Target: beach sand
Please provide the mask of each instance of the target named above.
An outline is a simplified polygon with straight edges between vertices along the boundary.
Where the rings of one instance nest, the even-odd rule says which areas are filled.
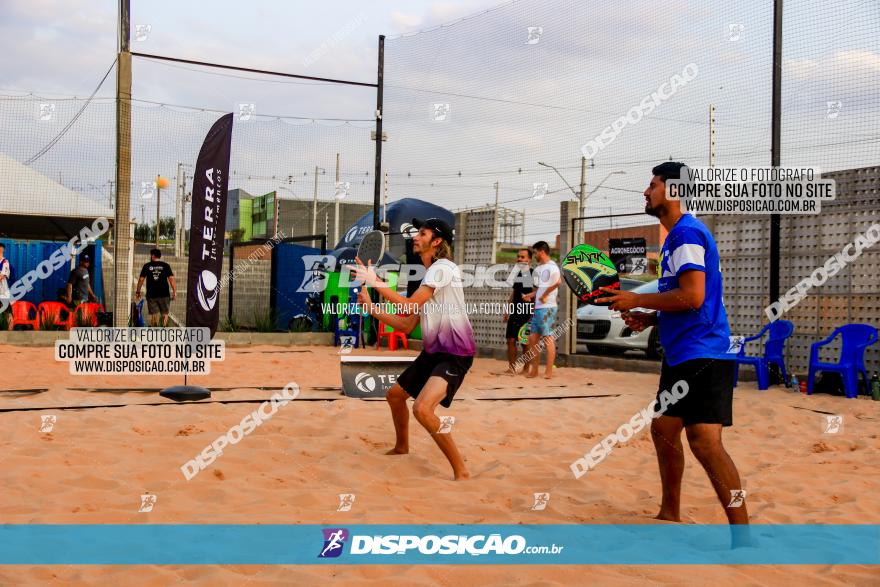
[[[478,359],[449,410],[438,411],[456,417],[453,433],[473,477],[466,482],[452,482],[449,466],[425,431],[411,419],[411,454],[392,457],[382,454],[393,445],[393,428],[385,401],[293,401],[190,481],[184,479],[179,467],[255,408],[257,404],[135,405],[163,400],[153,393],[76,391],[70,388],[160,387],[181,383],[179,376],[72,376],[66,363],[54,361],[54,349],[0,346],[4,389],[48,388],[48,392],[22,396],[0,391],[0,408],[119,404],[127,407],[1,413],[0,522],[7,524],[182,523],[366,524],[464,523],[485,524],[655,523],[661,487],[649,431],[645,430],[615,451],[587,476],[575,481],[568,465],[650,402],[656,391],[658,375],[560,367],[553,380],[496,376],[506,366],[500,361]],[[724,430],[725,443],[743,477],[753,523],[879,523],[880,402],[817,395],[809,397],[777,387],[759,393],[753,383],[743,383],[734,394],[734,427]],[[94,584],[161,585],[189,581],[213,585],[325,584],[464,585],[704,585],[878,585],[880,570],[865,566],[377,566],[20,566],[0,566],[0,584]],[[301,398],[339,396],[328,388],[340,386],[339,356],[332,347],[230,347],[225,361],[213,364],[211,375],[190,378],[190,382],[211,387],[267,387],[214,392],[213,399],[265,399],[292,380],[301,387]],[[706,524],[726,521],[704,472],[687,450],[681,514],[685,522]],[[530,401],[476,401],[491,396],[603,395],[607,397]],[[826,413],[844,415],[844,428],[839,434],[825,434]],[[153,512],[139,514],[140,496],[148,492],[158,496]],[[351,512],[336,512],[340,492],[357,495]],[[552,494],[545,511],[530,511],[535,492]],[[51,433],[40,432],[42,414],[58,417]]]

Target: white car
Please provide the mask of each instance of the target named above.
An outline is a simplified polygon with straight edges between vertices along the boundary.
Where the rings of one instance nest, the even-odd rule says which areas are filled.
[[[606,306],[585,305],[577,309],[577,343],[586,345],[588,351],[593,354],[621,354],[629,350],[641,350],[650,358],[662,358],[663,351],[659,338],[659,331],[655,326],[651,326],[640,332],[634,332],[628,328],[618,312],[612,311]],[[635,287],[627,287],[630,280],[621,279],[622,289],[640,293],[658,293],[658,280],[647,282],[641,282]]]

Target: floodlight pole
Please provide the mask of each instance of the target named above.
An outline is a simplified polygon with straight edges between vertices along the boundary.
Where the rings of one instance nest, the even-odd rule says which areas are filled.
[[[382,168],[381,162],[382,154],[383,116],[384,60],[384,49],[385,35],[379,35],[378,54],[377,91],[376,116],[376,133],[374,183],[374,199],[373,203],[374,223],[373,229],[377,231],[380,227],[380,215]]]
[[[781,159],[781,126],[782,70],[782,35],[783,13],[783,0],[774,0],[773,43],[772,76],[771,148],[771,166],[776,167],[780,165]],[[770,218],[770,277],[769,291],[770,303],[779,298],[780,272],[780,238],[781,218],[779,214],[772,214]]]
[[[131,298],[131,260],[133,236],[131,210],[131,107],[132,77],[130,43],[130,0],[119,0],[118,9],[118,42],[117,65],[116,106],[116,193],[115,226],[116,238],[114,243],[113,318],[115,326],[126,326],[128,322],[129,309]]]

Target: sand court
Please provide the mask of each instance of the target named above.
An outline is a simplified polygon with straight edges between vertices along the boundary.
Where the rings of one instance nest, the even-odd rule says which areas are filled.
[[[632,437],[583,478],[575,480],[568,465],[653,399],[657,375],[561,367],[550,382],[492,375],[504,367],[498,360],[478,359],[451,408],[439,414],[455,416],[454,431],[473,478],[455,484],[433,441],[412,423],[410,455],[385,456],[395,440],[386,403],[341,397],[338,353],[329,347],[229,347],[226,361],[214,363],[212,374],[189,381],[215,389],[212,399],[203,403],[176,404],[149,390],[178,383],[178,376],[71,376],[66,363],[51,361],[52,349],[2,346],[0,356],[10,369],[3,389],[48,389],[42,392],[0,392],[0,410],[29,409],[1,412],[3,491],[0,518],[6,524],[383,524],[572,524],[654,524],[660,495],[655,453],[647,429]],[[753,524],[880,523],[875,497],[880,486],[874,465],[880,458],[880,404],[863,399],[854,401],[820,394],[809,397],[776,387],[762,393],[746,382],[735,390],[733,427],[725,430],[725,444],[741,468]],[[84,567],[2,568],[0,582],[40,582],[47,577],[75,581],[103,581],[125,576],[150,585],[187,578],[225,582],[292,580],[315,581],[333,574],[357,583],[379,578],[417,584],[503,583],[514,575],[529,584],[562,584],[574,581],[583,567],[482,567],[469,574],[460,569],[436,567],[371,567],[300,568],[288,575],[284,567],[225,566],[143,568]],[[298,385],[301,393],[221,451],[188,481],[180,468],[236,425],[291,381]],[[705,474],[687,451],[682,510],[684,523],[721,524],[726,522]],[[784,570],[788,580],[824,584],[870,584],[870,567],[813,568],[801,566]],[[687,577],[713,576],[723,584],[781,582],[782,567],[690,567]],[[676,574],[669,567],[609,567],[589,571],[605,578],[603,584],[625,583],[635,574],[657,584]],[[838,433],[825,433],[828,414],[844,416]],[[545,509],[534,511],[535,493],[550,493]],[[569,396],[573,398],[481,401],[493,398]],[[348,511],[339,511],[341,494],[355,495]]]

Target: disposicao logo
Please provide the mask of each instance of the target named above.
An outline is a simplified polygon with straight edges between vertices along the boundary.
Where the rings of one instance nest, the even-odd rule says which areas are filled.
[[[338,557],[342,554],[344,545],[349,536],[349,531],[344,528],[326,528],[322,530],[324,536],[323,547],[317,558],[334,558]]]
[[[218,280],[215,274],[209,270],[203,270],[201,273],[197,282],[197,296],[199,303],[204,310],[208,311],[212,310],[216,303],[219,294],[218,285]]]
[[[348,554],[352,556],[363,555],[406,555],[410,554],[427,555],[467,555],[471,556],[502,555],[512,556],[524,554],[558,554],[563,551],[564,545],[540,545],[529,546],[524,536],[516,534],[504,536],[498,533],[471,535],[440,535],[432,534],[423,536],[414,534],[374,535],[350,534],[349,530],[344,528],[326,528],[322,530],[324,536],[323,547],[317,558],[335,558],[340,556],[345,549],[346,542],[350,543]]]
[[[303,255],[302,259],[304,270],[302,282],[296,292],[321,292],[325,290],[328,284],[327,273],[336,271],[337,260],[335,256],[331,255]]]
[[[355,535],[351,537],[351,545],[349,551],[350,555],[404,555],[414,551],[421,555],[468,555],[472,556],[491,555],[518,555],[531,549],[546,548],[547,552],[551,552],[550,547],[527,547],[525,537],[518,535],[503,537],[499,534],[469,536],[465,535],[430,535],[426,536],[412,535]],[[564,547],[557,547],[559,552]]]

